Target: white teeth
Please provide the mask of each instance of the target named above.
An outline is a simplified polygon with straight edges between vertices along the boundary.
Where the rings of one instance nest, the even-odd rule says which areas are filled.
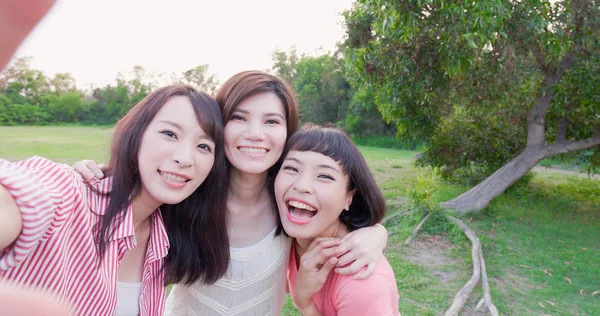
[[[316,212],[316,209],[308,205],[297,201],[292,200],[288,202],[289,205],[293,207],[307,210],[312,212]]]
[[[159,170],[160,175],[164,178],[171,181],[176,182],[184,183],[188,180],[187,179],[168,173],[160,171]]]
[[[263,154],[267,152],[267,150],[262,148],[256,148],[244,147],[240,147],[239,150],[246,153],[259,154]]]

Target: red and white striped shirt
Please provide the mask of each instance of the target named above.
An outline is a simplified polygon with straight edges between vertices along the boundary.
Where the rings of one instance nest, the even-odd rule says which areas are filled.
[[[94,193],[69,166],[55,163],[40,157],[35,157],[15,163],[0,159],[0,184],[7,188],[20,208],[23,221],[21,234],[11,247],[0,252],[0,279],[17,287],[38,288],[49,292],[70,305],[76,315],[114,315],[117,303],[117,286],[119,263],[125,252],[136,245],[131,207],[127,210],[125,219],[108,241],[105,255],[100,267],[94,239],[94,226],[101,220],[109,201],[109,197]],[[143,269],[142,289],[139,304],[141,316],[163,315],[165,300],[164,273],[162,269],[169,246],[168,238],[160,211],[155,211],[152,216],[152,227]],[[110,192],[111,178],[91,182],[100,192]]]

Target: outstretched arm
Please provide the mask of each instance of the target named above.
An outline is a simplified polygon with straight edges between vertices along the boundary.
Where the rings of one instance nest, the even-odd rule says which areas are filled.
[[[85,185],[68,166],[57,164],[40,157],[34,157],[26,160],[14,163],[0,159],[0,270],[7,270],[19,264],[37,247],[39,241],[50,237],[64,226],[65,219],[74,210],[70,205],[78,200],[83,203],[87,197],[84,193]]]
[[[21,231],[22,225],[22,218],[20,212],[14,199],[12,196],[4,186],[0,184],[0,251],[10,246],[18,237]]]

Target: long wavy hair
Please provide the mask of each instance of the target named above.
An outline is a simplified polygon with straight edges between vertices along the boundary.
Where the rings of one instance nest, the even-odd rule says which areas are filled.
[[[201,127],[215,142],[214,165],[204,182],[188,197],[178,204],[171,205],[163,204],[160,209],[169,239],[170,247],[165,260],[165,284],[182,282],[190,284],[198,280],[208,283],[214,283],[227,271],[229,259],[226,204],[227,168],[224,155],[223,123],[219,107],[215,100],[205,93],[198,91],[187,85],[171,85],[156,90],[133,107],[116,125],[107,175],[112,177],[112,185],[109,204],[96,232],[97,246],[101,260],[105,253],[108,239],[123,221],[125,213],[131,201],[141,194],[142,184],[139,172],[138,155],[143,134],[157,113],[170,98],[176,96],[185,96],[189,98]]]

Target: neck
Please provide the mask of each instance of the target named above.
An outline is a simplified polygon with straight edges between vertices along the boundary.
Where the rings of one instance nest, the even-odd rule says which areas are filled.
[[[232,168],[230,175],[230,181],[228,191],[229,195],[228,199],[246,205],[254,205],[263,198],[264,194],[268,194],[267,179],[268,172],[264,172],[260,174],[252,174],[244,173],[236,169]]]
[[[309,238],[294,238],[295,246],[295,251],[297,256],[300,257],[304,254],[314,240],[319,237],[327,237],[342,238],[350,232],[347,227],[338,220],[334,224],[329,227],[324,231],[316,236]]]
[[[161,203],[153,202],[149,201],[143,197],[143,192],[140,196],[135,199],[132,203],[132,217],[134,229],[138,230],[141,227],[145,226],[151,215],[160,207]]]

